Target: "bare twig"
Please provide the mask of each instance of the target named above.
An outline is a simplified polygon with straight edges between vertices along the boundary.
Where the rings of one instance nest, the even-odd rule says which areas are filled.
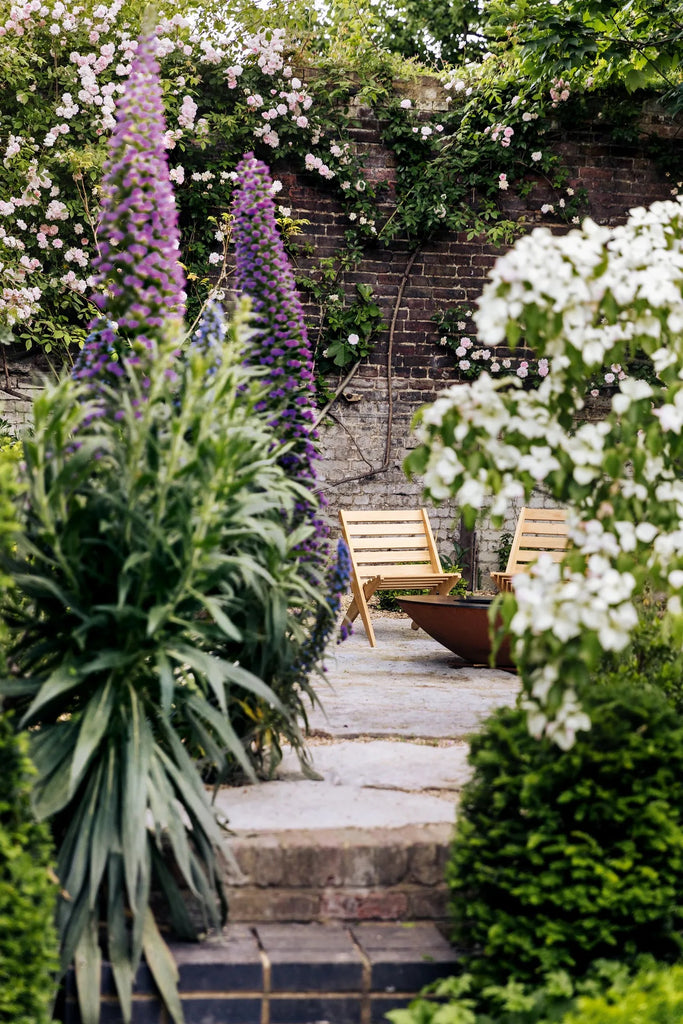
[[[355,448],[360,458],[371,468],[371,463],[364,455],[357,440],[351,431],[341,419],[333,413],[329,415],[345,433]]]
[[[357,360],[336,390],[334,394],[319,413],[313,423],[313,430],[317,427],[328,412],[331,407],[337,399],[343,392],[347,385],[355,374],[360,364],[361,360]]]
[[[390,455],[393,436],[393,349],[396,325],[401,301],[415,260],[420,250],[419,245],[410,255],[402,276],[395,301],[389,334],[387,357],[387,399],[388,403],[387,426],[384,461],[380,467],[372,469],[364,473],[352,476],[330,483],[329,486],[339,486],[343,484],[365,480],[386,471],[390,464]]]
[[[5,386],[0,385],[0,392],[8,395],[13,398],[29,403],[33,401],[32,397],[28,397],[20,393],[15,390]]]

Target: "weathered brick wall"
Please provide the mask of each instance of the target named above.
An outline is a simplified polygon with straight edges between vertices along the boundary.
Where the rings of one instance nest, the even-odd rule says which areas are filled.
[[[392,336],[387,329],[368,360],[362,364],[324,418],[320,428],[323,456],[319,470],[332,515],[340,508],[372,508],[412,506],[421,501],[419,481],[407,481],[401,463],[413,443],[410,424],[417,407],[432,400],[442,388],[456,382],[454,358],[441,347],[432,314],[457,304],[473,308],[499,250],[482,239],[468,239],[465,234],[442,234],[411,255],[407,241],[401,239],[368,250],[359,268],[345,280],[350,292],[358,281],[373,286],[387,324],[395,323]],[[643,146],[613,143],[608,129],[600,121],[547,137],[544,142],[560,154],[570,171],[569,186],[588,189],[588,213],[600,223],[613,224],[624,220],[627,209],[669,197],[673,182],[659,172]],[[338,203],[315,176],[293,174],[278,166],[273,173],[284,184],[277,201],[292,208],[293,216],[312,222],[303,230],[317,257],[334,255],[349,224]],[[384,209],[392,210],[396,166],[392,154],[381,144],[380,125],[369,110],[356,109],[355,145],[366,155],[368,175],[388,183]],[[539,207],[554,198],[544,180],[538,179],[524,203],[510,193],[500,193],[511,215],[523,214],[530,228],[543,222]],[[498,533],[482,526],[477,532],[479,578],[485,585],[490,568],[497,568]],[[405,89],[426,115],[445,107],[448,96],[430,81],[424,80]],[[448,504],[432,512],[441,550],[450,555],[458,521],[457,510]],[[644,126],[679,149],[678,128],[650,109],[644,116]],[[25,422],[28,405],[0,390],[0,415]],[[12,364],[6,385],[17,393],[27,395],[31,384],[23,364]],[[315,343],[319,326],[319,309],[310,303],[306,309],[312,339]],[[300,258],[301,270],[313,269],[313,261]],[[555,222],[553,230],[566,230]]]
[[[30,353],[19,353],[10,348],[10,354],[3,352],[3,357],[0,361],[0,419],[4,419],[16,430],[20,431],[30,425],[32,401],[34,396],[40,390],[43,374],[49,369],[43,360]]]
[[[441,310],[461,304],[473,309],[493,263],[502,250],[481,239],[468,239],[465,234],[445,233],[423,246],[412,261],[406,241],[368,251],[359,270],[348,276],[349,286],[361,281],[374,287],[387,324],[396,316],[393,337],[386,330],[373,353],[352,378],[321,424],[323,458],[320,473],[333,516],[338,508],[379,508],[411,506],[422,502],[420,481],[407,481],[401,465],[412,445],[411,424],[415,411],[445,387],[457,382],[454,356],[439,346],[439,336],[431,316]],[[569,168],[569,187],[588,190],[587,213],[599,223],[622,223],[630,208],[670,197],[673,181],[657,169],[645,146],[613,143],[610,130],[599,121],[547,140]],[[307,235],[320,254],[330,254],[346,223],[340,208],[311,180],[279,175],[285,186],[278,199],[312,222]],[[499,533],[484,522],[473,539],[460,537],[458,510],[450,503],[431,511],[441,550],[451,556],[455,539],[475,548],[474,585],[489,586],[488,572],[498,567]],[[365,151],[372,176],[389,182],[388,197],[393,195],[394,161],[381,142],[378,123],[365,111],[359,111],[363,123],[356,136],[359,149]],[[506,193],[501,197],[511,215],[523,215],[530,228],[546,223],[558,232],[567,228],[540,215],[540,206],[557,198],[543,179],[537,179],[525,203]],[[654,133],[680,150],[679,128],[652,109],[644,111],[643,131]],[[443,94],[426,87],[414,87],[411,94],[423,109],[438,110],[443,104]],[[317,311],[309,307],[308,312],[314,340]],[[532,501],[538,505],[553,504],[540,492]],[[517,514],[512,513],[503,530],[513,531]]]

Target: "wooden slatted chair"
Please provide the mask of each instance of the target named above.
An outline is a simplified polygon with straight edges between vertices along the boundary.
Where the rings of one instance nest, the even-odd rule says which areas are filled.
[[[492,572],[491,575],[498,590],[504,592],[512,591],[512,578],[519,573],[527,571],[529,567],[538,557],[541,552],[548,552],[556,563],[561,561],[568,543],[566,513],[564,509],[525,508],[521,509],[505,571]]]
[[[352,567],[351,586],[353,599],[344,619],[350,624],[360,613],[371,647],[376,646],[375,634],[370,619],[367,601],[376,591],[424,589],[447,595],[460,578],[460,573],[443,573],[426,509],[390,510],[382,512],[361,512],[339,511],[343,537],[349,549]],[[413,622],[411,628],[418,629],[417,624]]]

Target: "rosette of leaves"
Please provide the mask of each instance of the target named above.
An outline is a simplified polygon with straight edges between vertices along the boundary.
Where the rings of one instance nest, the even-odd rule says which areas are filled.
[[[37,769],[33,803],[39,819],[50,819],[58,851],[57,871],[63,893],[57,912],[62,971],[74,960],[83,1024],[99,1021],[100,923],[105,922],[106,941],[124,1020],[130,1022],[132,981],[143,951],[173,1021],[182,1021],[173,964],[149,903],[153,888],[163,892],[175,933],[186,938],[226,917],[221,871],[222,833],[193,753],[199,751],[220,775],[232,761],[253,778],[254,772],[237,727],[246,698],[272,710],[295,743],[301,740],[294,713],[258,676],[244,668],[239,655],[261,649],[289,650],[302,633],[288,609],[324,602],[300,576],[295,551],[308,529],[286,527],[280,512],[316,498],[283,472],[266,418],[255,411],[254,371],[242,366],[238,357],[249,337],[243,314],[229,327],[227,347],[191,346],[185,360],[179,360],[174,336],[148,350],[148,376],[124,358],[122,385],[104,392],[108,408],[118,403],[117,415],[96,415],[103,395],[71,377],[47,388],[35,402],[35,430],[24,444],[26,498],[15,556],[5,555],[1,567],[15,579],[15,592],[2,595],[2,616],[11,634],[12,677],[1,682],[0,691],[16,708],[21,727],[30,730],[31,754]]]

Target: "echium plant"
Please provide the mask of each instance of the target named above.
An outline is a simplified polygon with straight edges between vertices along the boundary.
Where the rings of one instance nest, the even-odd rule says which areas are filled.
[[[314,489],[316,478],[314,463],[319,456],[315,427],[315,395],[313,361],[301,304],[297,293],[294,276],[277,227],[272,192],[272,182],[267,166],[248,153],[238,165],[238,184],[233,201],[236,272],[236,289],[251,300],[255,333],[244,355],[248,363],[265,368],[266,388],[261,406],[268,416],[280,449],[279,462],[294,482]],[[328,607],[318,610],[305,653],[290,669],[305,687],[312,667],[318,663],[331,633],[349,575],[348,555],[342,542],[338,545],[336,564],[331,556],[328,524],[320,513],[320,499],[313,502],[302,497],[296,508],[291,527],[300,530],[302,567],[314,588],[322,585],[328,597]]]
[[[127,128],[113,138],[111,203],[101,233],[103,275],[114,274],[101,314],[104,321],[116,318],[133,341],[133,351],[123,346],[112,366],[93,364],[45,389],[34,405],[34,430],[25,442],[18,527],[10,550],[0,550],[0,567],[15,583],[0,594],[0,614],[9,633],[10,678],[0,681],[0,695],[15,707],[37,769],[33,803],[38,818],[49,821],[56,843],[61,896],[57,913],[62,973],[74,962],[81,1020],[96,1024],[100,1016],[101,937],[111,966],[124,1022],[131,1022],[133,981],[143,952],[174,1024],[183,1022],[175,968],[151,907],[152,892],[160,889],[175,933],[188,937],[225,919],[223,832],[203,779],[207,765],[218,779],[235,763],[254,778],[243,722],[245,706],[268,709],[282,735],[299,748],[303,744],[298,719],[305,682],[300,673],[288,690],[271,664],[278,659],[289,669],[304,657],[307,633],[295,608],[331,616],[324,594],[300,568],[300,547],[312,530],[308,524],[292,529],[301,508],[317,509],[316,493],[283,470],[268,415],[255,407],[262,400],[256,371],[241,359],[251,334],[243,304],[227,326],[211,310],[199,341],[179,359],[180,292],[166,163],[157,160],[161,107],[143,96],[157,95],[150,37],[141,40],[132,91],[140,106],[123,103],[118,114]],[[114,269],[120,246],[136,245],[141,272],[122,263],[120,283]],[[143,168],[159,173],[136,199]],[[111,345],[105,322],[94,344]],[[188,912],[187,901],[196,903],[203,924]],[[140,175],[125,169],[128,158]]]
[[[116,360],[123,346],[133,345],[138,358],[173,320],[182,321],[185,298],[183,271],[179,261],[180,242],[177,212],[164,141],[166,129],[159,65],[155,56],[156,38],[150,31],[139,40],[125,90],[116,103],[115,122],[104,170],[98,238],[98,254],[93,261],[96,292],[91,299],[104,315],[90,324],[91,332],[74,370],[74,377],[97,379],[100,383],[122,374]]]
[[[494,266],[475,317],[483,345],[516,344],[520,336],[550,367],[538,390],[528,391],[482,374],[478,380],[449,389],[418,415],[417,446],[406,462],[410,472],[423,474],[426,494],[438,501],[453,497],[470,525],[487,509],[499,523],[510,505],[528,497],[540,485],[571,511],[570,548],[561,566],[540,557],[531,572],[516,577],[514,594],[503,598],[503,620],[514,636],[531,731],[553,737],[560,746],[571,747],[576,730],[591,726],[581,707],[581,696],[604,651],[623,651],[638,619],[634,599],[647,585],[664,596],[668,628],[679,645],[683,642],[683,487],[680,477],[683,439],[683,202],[670,201],[632,210],[626,225],[608,229],[586,220],[581,228],[559,238],[543,228],[522,239]],[[604,420],[580,423],[587,380],[604,365],[625,364],[639,350],[651,359],[656,380],[621,379]]]

